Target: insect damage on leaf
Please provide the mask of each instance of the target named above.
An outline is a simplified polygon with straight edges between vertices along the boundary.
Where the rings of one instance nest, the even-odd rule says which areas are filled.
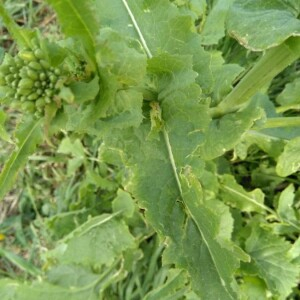
[[[161,108],[158,102],[154,101],[151,101],[150,104],[150,114],[151,128],[150,132],[148,136],[149,139],[154,138],[158,138],[158,134],[161,132],[164,125],[164,123],[162,119],[162,113]]]

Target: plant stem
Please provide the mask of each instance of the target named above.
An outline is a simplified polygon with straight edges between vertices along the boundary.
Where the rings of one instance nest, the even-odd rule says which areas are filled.
[[[276,108],[276,112],[278,113],[282,113],[289,110],[300,110],[300,104],[289,104],[291,105],[281,106]]]
[[[219,117],[227,113],[235,111],[242,105],[244,104],[261,89],[269,83],[272,79],[300,56],[300,37],[291,37],[282,44],[267,51],[266,52],[257,63],[245,76],[238,84],[225,98],[217,107],[211,109],[211,113],[212,117]]]
[[[300,117],[279,117],[277,118],[268,118],[265,124],[264,123],[264,128],[269,128],[288,127],[300,127]]]

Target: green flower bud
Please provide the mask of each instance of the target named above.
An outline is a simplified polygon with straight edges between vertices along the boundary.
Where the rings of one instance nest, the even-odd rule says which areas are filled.
[[[49,80],[50,78],[51,83],[55,83],[57,81],[57,77],[54,75],[50,75]]]
[[[41,65],[37,62],[35,61],[31,61],[28,65],[31,69],[41,71],[39,70],[43,70],[42,69]]]
[[[45,99],[41,97],[41,98],[38,99],[35,103],[37,109],[40,110],[41,110],[41,108],[45,106]]]
[[[35,100],[40,96],[35,92],[31,94],[26,98],[31,101],[34,100]]]
[[[34,83],[34,87],[37,87],[38,88],[42,86],[42,85],[41,81],[35,81]]]
[[[42,50],[38,48],[38,50],[37,48],[34,52],[34,55],[39,59],[44,59],[45,58],[45,54]]]
[[[62,73],[61,72],[59,68],[55,68],[54,73],[54,74],[58,76]]]
[[[46,88],[45,93],[47,96],[52,97],[54,93],[53,90],[49,89],[47,89]]]
[[[41,89],[37,89],[36,93],[39,95],[42,95],[43,94],[43,90]]]
[[[24,89],[22,88],[28,89],[32,88],[34,84],[34,82],[30,79],[28,78],[24,78],[20,80],[19,84],[19,88]]]
[[[34,103],[29,101],[25,101],[24,104],[23,102],[21,108],[26,111],[33,113],[35,110],[35,105]]]
[[[39,74],[39,77],[41,81],[44,81],[47,77],[45,73],[43,72]]]
[[[50,68],[50,64],[45,60],[40,60],[40,65],[45,69],[49,69]]]
[[[32,91],[31,89],[24,88],[20,88],[20,86],[17,91],[18,94],[26,96],[30,94]]]
[[[27,72],[28,77],[32,79],[33,80],[37,80],[38,79],[38,75],[34,70],[28,69]]]
[[[23,50],[19,52],[18,55],[22,60],[29,62],[33,62],[37,59],[36,58],[33,52],[31,51]]]

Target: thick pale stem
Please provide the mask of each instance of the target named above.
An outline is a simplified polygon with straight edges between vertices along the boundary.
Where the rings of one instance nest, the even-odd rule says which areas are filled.
[[[264,128],[270,128],[289,127],[300,127],[300,117],[281,117],[277,118],[271,118],[267,119],[266,123],[264,124]]]
[[[298,58],[300,57],[300,37],[292,37],[279,46],[266,51],[265,54],[245,76],[239,83],[224,99],[217,107],[211,109],[211,113],[213,117],[218,117],[230,112],[236,111],[239,107],[245,103],[260,90],[264,87],[278,74]]]

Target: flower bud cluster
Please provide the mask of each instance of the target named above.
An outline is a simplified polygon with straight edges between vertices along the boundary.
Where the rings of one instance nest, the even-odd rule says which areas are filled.
[[[25,49],[21,51],[14,57],[7,55],[5,58],[3,63],[0,67],[0,86],[5,87],[6,93],[6,97],[13,100],[16,105],[20,104],[21,108],[26,111],[38,115],[42,115],[46,105],[52,103],[55,99],[55,95],[59,94],[59,88],[57,85],[58,80],[62,74],[62,69],[58,67],[54,68],[50,64],[45,53],[39,48],[32,49],[34,50]]]

